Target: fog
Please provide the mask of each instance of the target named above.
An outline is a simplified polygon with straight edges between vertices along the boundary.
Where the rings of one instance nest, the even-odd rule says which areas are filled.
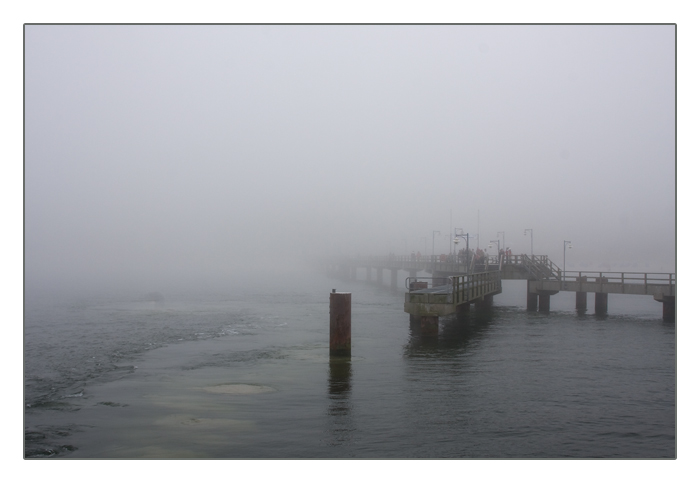
[[[564,239],[573,243],[567,254],[567,270],[675,272],[675,154],[675,27],[671,25],[583,26],[370,26],[328,25],[132,26],[26,25],[25,30],[25,281],[28,287],[134,287],[143,291],[172,286],[218,287],[254,276],[273,277],[327,256],[433,253],[448,253],[455,227],[476,236],[469,245],[485,247],[505,232],[505,244],[515,253],[529,253],[531,249],[562,266]]]

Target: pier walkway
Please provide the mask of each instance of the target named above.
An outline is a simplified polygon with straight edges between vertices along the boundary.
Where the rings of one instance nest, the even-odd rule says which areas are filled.
[[[588,271],[563,271],[544,255],[515,255],[485,258],[478,262],[473,257],[468,264],[454,256],[439,256],[423,257],[390,255],[381,257],[362,257],[348,258],[327,263],[326,267],[328,274],[347,279],[356,280],[358,270],[365,270],[367,282],[373,281],[372,272],[376,273],[376,283],[383,284],[383,270],[389,270],[391,278],[390,287],[397,290],[398,270],[408,272],[404,310],[413,316],[435,318],[468,309],[470,304],[490,305],[495,294],[501,293],[501,280],[527,280],[527,310],[549,311],[550,296],[562,291],[576,292],[576,309],[580,312],[587,312],[587,293],[595,293],[595,314],[607,314],[608,294],[623,294],[652,296],[663,305],[663,319],[675,321],[676,274],[672,273],[616,272]],[[429,273],[431,277],[417,277],[419,272]]]

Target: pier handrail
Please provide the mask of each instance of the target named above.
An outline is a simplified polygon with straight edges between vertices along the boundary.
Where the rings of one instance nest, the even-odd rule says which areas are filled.
[[[625,272],[582,271],[581,271],[567,271],[562,273],[562,282],[578,282],[584,277],[588,277],[590,281],[604,279],[609,283],[639,284],[650,285],[668,285],[672,286],[676,284],[676,273]]]
[[[521,263],[535,279],[561,279],[561,270],[545,255],[534,255],[531,257],[527,255],[521,255]]]
[[[414,290],[414,283],[419,282],[425,282],[427,286],[426,288],[430,287],[431,288],[449,286],[453,283],[451,277],[407,277],[405,281],[405,288],[410,291]]]
[[[452,281],[453,300],[455,304],[471,301],[489,294],[500,289],[500,284],[501,280],[500,271],[490,271],[486,272],[479,272],[466,275],[453,276],[449,277]]]
[[[644,272],[620,272],[592,270],[588,271],[579,271],[571,270],[564,272],[545,255],[531,255],[522,254],[518,255],[489,256],[487,267],[498,267],[499,271],[508,266],[523,267],[534,279],[543,280],[555,280],[563,284],[580,281],[582,277],[588,277],[589,281],[606,279],[605,283],[638,284],[656,286],[663,285],[675,287],[676,281],[676,273]],[[431,271],[435,270],[451,272],[467,272],[467,266],[455,255],[422,255],[416,256],[406,255],[364,256],[348,257],[357,266],[379,266],[400,268]]]

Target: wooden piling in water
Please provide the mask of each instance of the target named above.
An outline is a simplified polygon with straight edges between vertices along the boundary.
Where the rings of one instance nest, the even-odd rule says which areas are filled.
[[[331,356],[347,357],[351,357],[351,293],[337,293],[334,288],[330,296],[330,343],[329,352]]]

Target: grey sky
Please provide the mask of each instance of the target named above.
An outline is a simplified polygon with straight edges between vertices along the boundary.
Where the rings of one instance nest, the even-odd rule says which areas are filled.
[[[479,235],[482,248],[501,230],[514,253],[530,252],[530,238],[522,230],[534,229],[534,250],[561,265],[563,239],[575,244],[567,254],[567,268],[639,271],[675,271],[675,26],[25,26],[25,276],[29,283],[96,283],[113,281],[154,285],[171,280],[225,280],[243,268],[263,270],[271,259],[293,263],[300,257],[333,254],[377,254],[432,250],[432,230],[440,230],[435,253],[448,251],[450,224]]]

